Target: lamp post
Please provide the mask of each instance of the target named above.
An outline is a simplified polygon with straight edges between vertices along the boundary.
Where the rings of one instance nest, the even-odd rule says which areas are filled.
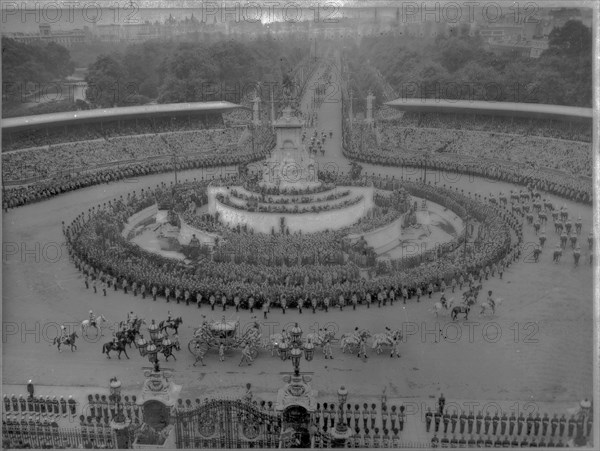
[[[128,448],[128,430],[131,420],[124,415],[121,400],[121,382],[116,377],[112,377],[109,386],[110,394],[109,399],[116,404],[116,413],[111,421],[111,427],[114,431],[116,436],[118,448]]]
[[[155,343],[157,335],[159,331],[158,325],[156,324],[154,319],[152,319],[151,323],[148,327],[149,334],[150,336],[150,340]]]
[[[353,431],[347,426],[346,421],[344,421],[343,410],[345,404],[348,396],[348,391],[343,385],[337,390],[339,408],[338,413],[339,417],[336,425],[333,429],[332,427],[330,432],[334,439],[331,447],[342,448],[346,446],[346,441],[353,435]]]
[[[303,345],[302,338],[303,331],[296,322],[293,328],[291,328],[289,332],[290,337],[289,344],[283,341],[278,346],[280,358],[284,361],[290,358],[294,367],[294,375],[299,377],[299,367],[301,358],[303,354],[307,361],[312,361],[314,354],[314,345],[309,341]]]
[[[143,335],[140,335],[139,339],[137,341],[137,347],[139,351],[141,356],[144,357],[147,355],[147,350],[148,344],[147,340],[144,339]]]
[[[148,360],[152,363],[156,363],[158,361],[157,356],[158,350],[156,345],[152,342],[148,344],[147,349]]]
[[[113,420],[117,423],[125,423],[125,415],[124,417],[121,401],[121,382],[115,377],[111,378],[109,387],[110,393],[110,397],[116,405],[116,414]]]

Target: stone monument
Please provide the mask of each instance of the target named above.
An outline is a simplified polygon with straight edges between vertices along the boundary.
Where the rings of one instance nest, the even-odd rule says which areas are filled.
[[[253,105],[253,124],[256,126],[260,125],[259,105],[261,101],[261,100],[256,93],[255,96],[252,101]]]
[[[373,119],[373,115],[372,111],[373,105],[373,101],[375,98],[371,90],[370,90],[366,99],[367,103],[367,107],[365,123],[369,125],[370,126],[372,126],[374,122]]]
[[[292,115],[292,108],[288,106],[283,111],[283,115],[274,124],[277,139],[275,149],[264,163],[263,170],[263,178],[260,184],[265,187],[277,187],[283,189],[289,189],[293,188],[300,189],[313,188],[321,185],[318,179],[315,160],[309,154],[301,139],[302,121],[297,117]]]

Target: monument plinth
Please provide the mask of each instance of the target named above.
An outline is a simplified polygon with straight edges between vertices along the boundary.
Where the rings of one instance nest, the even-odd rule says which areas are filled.
[[[299,118],[292,115],[292,110],[289,106],[283,110],[283,116],[274,123],[277,139],[276,146],[270,157],[264,162],[263,177],[260,185],[264,187],[277,187],[281,189],[299,189],[314,188],[321,185],[318,179],[315,160],[310,155],[302,142],[301,135],[303,124]]]
[[[225,183],[214,182],[208,189],[208,214],[217,215],[220,222],[231,227],[246,226],[255,232],[264,234],[290,232],[312,233],[340,229],[353,224],[371,211],[374,206],[374,187],[351,186],[343,187],[319,182],[317,164],[303,144],[301,139],[303,123],[300,119],[292,114],[292,108],[288,106],[283,111],[282,115],[273,125],[276,132],[276,144],[269,158],[265,161],[262,176],[258,180],[243,186],[231,186]],[[194,230],[182,222],[182,230],[188,230],[199,237],[203,236],[202,230]]]

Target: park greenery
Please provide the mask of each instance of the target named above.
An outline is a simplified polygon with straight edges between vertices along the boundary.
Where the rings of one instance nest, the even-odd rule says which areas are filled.
[[[392,37],[388,35],[365,37],[359,43],[350,39],[344,42],[344,57],[351,75],[350,86],[354,91],[357,111],[363,110],[368,90],[373,89],[377,105],[389,99],[389,86],[401,97],[448,98],[467,100],[488,100],[539,103],[591,107],[592,91],[592,30],[578,21],[571,20],[550,32],[547,50],[537,59],[506,53],[497,54],[489,51],[483,39],[476,34],[471,36],[465,26],[449,37],[441,36],[429,38],[404,36]],[[226,40],[200,40],[185,42],[169,40],[155,40],[123,46],[114,46],[114,50],[101,54],[89,65],[86,80],[88,84],[87,100],[91,108],[144,104],[153,101],[161,103],[220,100],[239,102],[242,95],[248,95],[252,85],[258,82],[283,85],[291,80],[290,72],[308,57],[309,41],[296,39],[294,33],[274,40],[267,33],[249,41]],[[68,49],[55,43],[24,44],[9,38],[3,38],[2,74],[4,103],[23,102],[23,91],[13,87],[19,84],[27,94],[38,84],[60,81],[73,72],[74,64]],[[32,114],[82,109],[88,106],[67,102],[52,103],[27,113]]]
[[[470,36],[466,29],[451,37],[439,36],[435,38],[411,37],[406,36],[399,39],[391,39],[386,36],[367,37],[362,40],[360,45],[350,41],[346,43],[344,55],[348,62],[351,76],[350,87],[354,90],[357,110],[363,110],[368,90],[373,89],[378,105],[386,101],[383,87],[377,76],[377,69],[401,98],[449,98],[459,100],[485,100],[566,105],[591,108],[592,96],[592,33],[590,28],[575,20],[569,20],[562,28],[554,28],[548,38],[549,48],[537,59],[507,53],[497,54],[487,50],[484,40],[479,35]]]

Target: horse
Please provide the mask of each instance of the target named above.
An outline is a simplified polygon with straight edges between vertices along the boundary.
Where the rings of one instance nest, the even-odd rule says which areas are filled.
[[[316,346],[322,346],[328,341],[334,338],[334,332],[329,330],[319,329],[318,333],[310,333],[306,335],[305,339],[307,342],[309,341]]]
[[[58,348],[59,352],[63,352],[60,348],[62,344],[69,345],[70,345],[71,349],[73,352],[73,348],[77,349],[75,342],[78,337],[77,333],[75,331],[66,337],[55,337],[52,344],[54,345],[56,344]]]
[[[124,330],[130,330],[135,331],[136,336],[138,334],[141,328],[141,326],[146,324],[145,320],[142,318],[138,318],[133,321],[134,322],[128,321],[123,321],[119,322],[119,329]]]
[[[125,341],[121,339],[117,341],[117,343],[112,342],[105,343],[102,348],[102,353],[107,355],[107,358],[110,359],[110,351],[114,351],[118,352],[118,358],[120,359],[121,353],[125,353],[125,355],[129,360],[129,356],[127,354]]]
[[[177,317],[177,318],[165,321],[161,321],[159,324],[159,329],[162,333],[162,331],[166,331],[168,328],[173,329],[176,334],[178,333],[178,329],[179,325],[183,323],[182,319],[181,317]]]
[[[467,320],[470,309],[470,305],[461,305],[453,307],[451,312],[452,320],[456,320],[458,315],[458,314],[462,313],[465,314],[465,320]]]
[[[101,336],[103,336],[103,333],[101,328],[103,323],[107,323],[107,322],[106,318],[102,315],[100,315],[95,319],[91,323],[89,319],[82,321],[81,326],[82,335],[88,336],[87,335],[87,330],[89,327],[93,327],[100,331]]]
[[[483,315],[487,310],[491,310],[492,314],[495,314],[495,308],[497,308],[502,302],[502,298],[498,298],[495,302],[495,307],[491,307],[493,306],[487,301],[480,303],[481,310],[479,315]]]
[[[357,327],[354,332],[342,334],[340,341],[340,347],[343,353],[347,351],[354,352],[359,345],[362,339],[366,340],[367,338],[371,337],[371,333],[366,330],[361,330],[359,331]]]
[[[175,343],[173,343],[169,345],[162,345],[160,348],[159,353],[162,353],[168,362],[168,358],[172,356],[176,361],[176,358],[172,351],[173,351],[173,348],[177,349]]]
[[[389,327],[386,327],[386,332],[373,335],[373,343],[372,348],[376,349],[376,353],[379,354],[383,351],[383,346],[387,345],[392,346],[396,340],[402,339],[402,334],[400,330],[396,330],[392,331]]]
[[[451,299],[447,301],[445,306],[443,305],[441,301],[435,303],[433,308],[431,311],[435,313],[436,317],[437,317],[440,312],[443,311],[450,312],[455,301],[453,297]]]
[[[128,329],[116,332],[116,336],[118,340],[123,342],[124,344],[128,344],[130,348],[132,347],[132,343],[135,343],[135,338],[138,333],[133,329]]]

